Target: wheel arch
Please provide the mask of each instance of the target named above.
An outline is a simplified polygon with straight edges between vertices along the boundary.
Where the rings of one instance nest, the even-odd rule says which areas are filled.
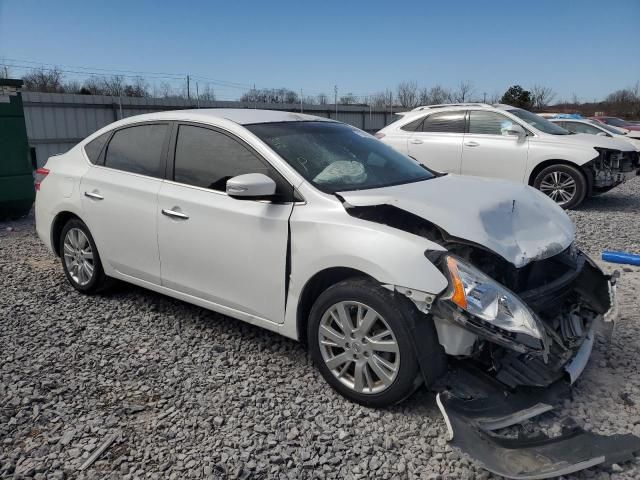
[[[550,166],[557,165],[564,165],[572,167],[581,172],[587,184],[587,196],[591,195],[593,187],[593,176],[589,169],[585,168],[585,165],[579,165],[571,161],[560,159],[549,159],[541,162],[533,168],[529,176],[528,185],[533,187],[535,179],[542,170]]]
[[[302,289],[297,306],[296,315],[296,322],[297,338],[301,343],[306,344],[307,338],[307,328],[310,311],[315,301],[319,296],[323,292],[333,285],[349,278],[367,278],[375,280],[372,276],[360,270],[347,267],[330,267],[316,273],[307,281]]]
[[[67,222],[72,219],[77,219],[85,223],[77,214],[67,210],[65,210],[58,213],[54,218],[51,228],[51,245],[54,252],[58,257],[61,255],[60,248],[60,237],[62,230]]]

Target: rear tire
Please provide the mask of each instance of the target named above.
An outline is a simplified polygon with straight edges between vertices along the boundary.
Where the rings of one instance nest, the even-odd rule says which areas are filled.
[[[347,279],[325,290],[318,298],[311,309],[308,327],[308,344],[313,361],[327,382],[336,390],[348,399],[363,405],[373,407],[383,407],[395,404],[410,396],[421,383],[422,377],[412,338],[409,332],[412,320],[410,308],[414,308],[410,301],[396,293],[391,292],[370,279]],[[420,338],[420,344],[425,348],[439,348],[437,338]],[[423,321],[431,321],[428,317]]]
[[[587,181],[584,175],[578,168],[564,164],[557,164],[546,167],[538,173],[533,182],[533,186],[549,197],[564,209],[572,209],[578,206],[585,198],[588,190]]]
[[[81,293],[92,294],[99,292],[109,286],[109,279],[105,274],[95,242],[87,226],[80,219],[74,218],[68,221],[62,229],[60,237],[60,257],[65,275],[70,284]]]

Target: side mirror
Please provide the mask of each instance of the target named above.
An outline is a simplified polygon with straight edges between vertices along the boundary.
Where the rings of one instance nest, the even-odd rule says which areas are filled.
[[[505,130],[506,135],[511,136],[513,136],[522,137],[526,135],[526,132],[523,127],[517,124],[513,123]]]
[[[596,134],[598,136],[602,136],[606,137],[610,136],[606,133],[601,131]]]
[[[251,173],[236,176],[228,180],[226,184],[226,193],[231,197],[243,199],[257,199],[269,197],[274,195],[276,191],[276,184],[273,179],[261,173]]]

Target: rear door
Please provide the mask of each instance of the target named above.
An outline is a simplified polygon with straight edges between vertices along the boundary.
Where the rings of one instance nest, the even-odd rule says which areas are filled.
[[[501,178],[520,182],[524,181],[528,156],[528,137],[510,135],[506,133],[509,126],[517,122],[497,112],[482,110],[470,110],[468,114],[468,131],[464,136],[461,174],[469,175]]]
[[[464,138],[465,110],[457,111],[435,112],[428,115],[412,134],[408,142],[408,149],[409,155],[428,167],[436,171],[454,173],[460,173],[462,154],[462,145]]]
[[[97,165],[93,165],[81,181],[81,199],[84,218],[96,242],[102,261],[120,273],[157,284],[160,284],[160,269],[157,236],[157,197],[164,174],[169,128],[169,123],[150,123],[131,126],[116,130],[101,154]]]
[[[174,166],[160,190],[157,215],[159,243],[163,286],[257,317],[279,323],[284,321],[285,293],[285,280],[287,264],[288,222],[293,206],[293,188],[258,154],[240,139],[225,131],[200,125],[180,124],[170,149],[174,154]],[[232,198],[225,193],[228,178],[247,173],[263,173],[275,180],[279,197],[271,201]]]

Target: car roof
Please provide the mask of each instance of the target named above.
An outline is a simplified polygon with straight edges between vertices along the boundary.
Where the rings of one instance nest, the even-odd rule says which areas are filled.
[[[177,110],[157,112],[129,117],[125,120],[135,121],[133,122],[144,121],[164,120],[193,121],[205,121],[215,119],[224,119],[229,120],[241,125],[264,123],[308,121],[316,121],[335,122],[335,120],[301,113],[273,110],[251,109],[232,109],[199,109]]]

